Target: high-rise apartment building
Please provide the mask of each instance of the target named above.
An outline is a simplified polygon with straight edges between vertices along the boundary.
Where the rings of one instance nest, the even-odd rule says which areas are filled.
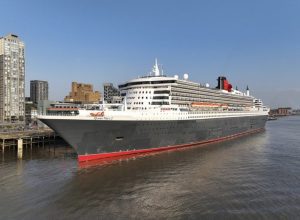
[[[103,84],[104,96],[104,101],[107,103],[117,103],[121,102],[122,98],[121,98],[119,89],[115,88],[112,83],[105,83]]]
[[[25,63],[24,44],[18,36],[11,34],[4,37],[0,37],[0,122],[25,122]]]
[[[46,81],[37,80],[34,80],[30,81],[30,98],[33,103],[37,104],[38,102],[39,101],[44,100],[48,100],[48,82]]]
[[[68,96],[65,97],[65,102],[72,102],[86,104],[95,104],[99,103],[100,99],[100,92],[98,91],[93,92],[93,85],[89,84],[78,83],[76,82],[72,82],[72,89]]]

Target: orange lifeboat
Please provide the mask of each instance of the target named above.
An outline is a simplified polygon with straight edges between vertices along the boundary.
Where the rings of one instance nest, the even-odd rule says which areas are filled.
[[[202,102],[194,102],[190,105],[193,107],[220,107],[223,105],[216,103]]]

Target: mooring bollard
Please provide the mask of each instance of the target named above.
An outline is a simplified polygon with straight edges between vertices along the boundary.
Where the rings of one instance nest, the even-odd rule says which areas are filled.
[[[19,160],[20,159],[22,159],[23,153],[23,139],[19,138],[21,139],[18,139],[18,147],[17,145],[18,151],[17,152]]]

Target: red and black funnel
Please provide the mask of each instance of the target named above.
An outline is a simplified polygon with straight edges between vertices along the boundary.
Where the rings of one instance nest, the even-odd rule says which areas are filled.
[[[226,78],[227,77],[221,76],[219,77],[218,78],[218,84],[217,88],[221,90],[228,90],[226,91],[231,92],[232,88],[232,86]]]

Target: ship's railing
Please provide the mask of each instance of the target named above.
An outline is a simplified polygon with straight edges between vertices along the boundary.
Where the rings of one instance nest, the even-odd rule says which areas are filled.
[[[80,114],[78,113],[52,113],[46,112],[48,113],[41,113],[37,115],[39,116],[77,116]]]

